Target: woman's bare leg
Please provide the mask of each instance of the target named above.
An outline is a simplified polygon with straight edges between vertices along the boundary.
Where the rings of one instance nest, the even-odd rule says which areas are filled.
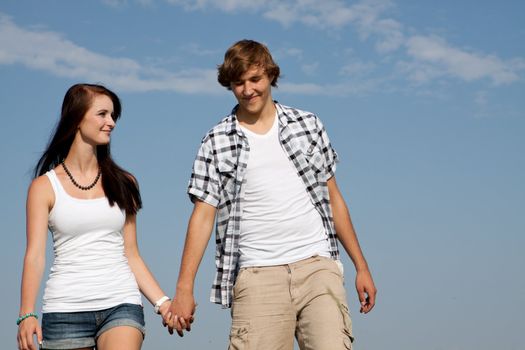
[[[98,338],[97,343],[97,350],[140,350],[143,340],[143,335],[140,330],[136,328],[128,326],[119,326],[110,329],[106,331]]]

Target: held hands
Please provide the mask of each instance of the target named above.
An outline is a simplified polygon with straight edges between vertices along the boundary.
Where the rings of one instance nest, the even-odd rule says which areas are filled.
[[[367,313],[371,311],[375,304],[377,290],[375,286],[371,275],[369,270],[357,271],[356,279],[355,283],[360,303],[361,304],[360,313]]]
[[[33,317],[30,317],[23,320],[20,324],[18,330],[17,338],[18,342],[18,348],[21,350],[34,350],[38,349],[34,342],[33,335],[36,334],[38,343],[41,344],[42,342],[42,333],[41,328],[37,319]]]
[[[167,324],[169,333],[173,335],[173,329],[175,329],[180,337],[184,336],[183,331],[191,331],[191,324],[194,319],[194,315],[196,307],[195,301],[192,293],[180,292],[176,296],[171,303],[169,310],[170,318]]]
[[[164,327],[166,327],[171,317],[171,313],[169,312],[170,300],[171,299],[168,299],[161,304],[159,308],[159,313],[162,318],[162,323]]]

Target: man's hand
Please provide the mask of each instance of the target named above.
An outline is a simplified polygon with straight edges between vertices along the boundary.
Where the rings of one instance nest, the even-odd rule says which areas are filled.
[[[176,295],[171,303],[169,310],[171,316],[168,322],[168,330],[172,335],[175,328],[179,336],[183,337],[183,330],[190,331],[194,316],[196,306],[193,294],[193,289],[195,277],[211,234],[216,213],[216,207],[197,199],[195,202],[193,211],[189,221],[186,237],[179,273],[176,290]]]
[[[358,271],[356,277],[355,283],[359,299],[361,305],[360,312],[365,314],[372,310],[375,304],[377,290],[375,286],[371,275],[368,269],[363,271]]]
[[[173,300],[171,304],[168,312],[171,313],[169,321],[167,322],[168,326],[168,330],[170,334],[173,334],[173,329],[176,330],[178,335],[182,337],[183,335],[183,330],[191,331],[191,323],[193,322],[196,305],[194,299],[193,294],[188,292],[178,292],[176,296]]]

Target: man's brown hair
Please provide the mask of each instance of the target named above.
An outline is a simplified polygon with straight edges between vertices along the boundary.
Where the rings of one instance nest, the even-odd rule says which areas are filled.
[[[251,40],[244,39],[233,44],[226,52],[224,58],[224,62],[218,66],[218,82],[223,86],[231,90],[231,83],[239,80],[244,73],[254,66],[263,68],[265,72],[271,80],[271,85],[277,87],[277,81],[280,75],[280,68],[274,61],[268,49],[264,44]]]

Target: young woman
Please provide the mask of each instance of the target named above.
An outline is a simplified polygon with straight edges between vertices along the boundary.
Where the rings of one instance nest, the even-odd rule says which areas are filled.
[[[144,318],[140,292],[155,306],[155,311],[168,321],[169,301],[140,256],[136,236],[136,215],[141,206],[141,199],[137,182],[131,174],[121,168],[112,160],[110,152],[110,137],[121,112],[121,104],[116,94],[101,85],[77,84],[69,89],[64,98],[60,120],[47,148],[35,167],[35,178],[29,188],[27,200],[27,242],[22,279],[18,337],[18,349],[35,349],[34,334],[43,349],[97,349],[101,350],[140,349],[144,335]],[[48,228],[52,232],[55,257],[44,292],[41,329],[35,311],[35,301],[44,269],[46,242]]]

